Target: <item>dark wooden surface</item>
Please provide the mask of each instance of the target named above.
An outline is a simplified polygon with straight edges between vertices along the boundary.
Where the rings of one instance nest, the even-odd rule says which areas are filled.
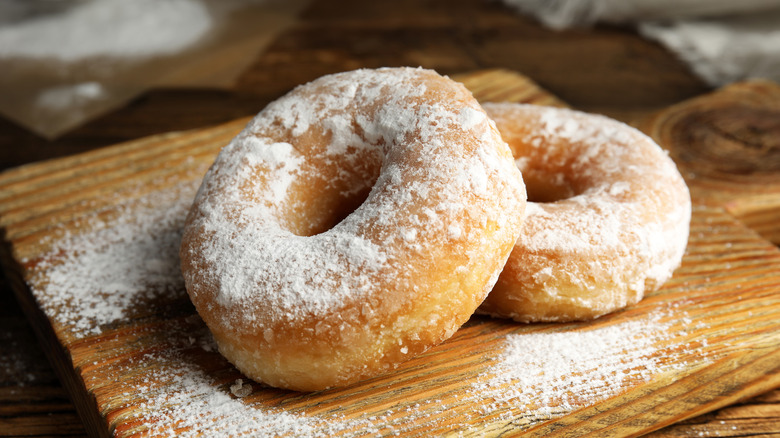
[[[295,86],[326,73],[363,67],[421,65],[448,74],[498,67],[520,71],[576,108],[603,113],[625,121],[642,117],[659,109],[709,90],[674,57],[662,48],[636,36],[630,29],[606,28],[560,32],[551,32],[503,7],[500,3],[475,0],[412,0],[393,2],[367,2],[359,0],[318,0],[305,10],[297,25],[280,35],[263,53],[246,55],[256,59],[230,89],[154,89],[119,109],[52,141],[45,140],[0,117],[0,169],[83,151],[156,133],[206,126],[255,113],[269,101]],[[0,291],[0,436],[84,436],[84,429],[67,395],[53,373],[13,297],[8,280],[3,278]],[[660,430],[657,436],[780,436],[780,391],[776,391]]]

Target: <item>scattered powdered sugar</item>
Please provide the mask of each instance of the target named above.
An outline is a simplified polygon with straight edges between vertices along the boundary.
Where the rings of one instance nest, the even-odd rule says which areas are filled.
[[[612,323],[541,327],[544,331],[531,331],[506,335],[493,363],[482,370],[457,400],[457,407],[443,408],[439,399],[423,398],[416,402],[400,402],[380,413],[346,420],[337,414],[316,414],[296,413],[252,402],[253,386],[241,379],[220,385],[201,369],[179,356],[153,356],[148,360],[160,360],[166,364],[147,377],[148,382],[165,382],[164,391],[156,393],[142,383],[134,391],[147,392],[142,421],[152,435],[190,437],[202,433],[218,433],[223,436],[238,436],[262,433],[275,436],[366,436],[399,434],[434,424],[446,415],[445,409],[457,409],[460,420],[450,425],[452,434],[467,433],[474,427],[468,419],[472,417],[492,418],[489,422],[512,422],[514,432],[595,404],[684,366],[682,354],[695,348],[677,341],[687,336],[672,321],[690,322],[686,314],[672,313],[674,309],[658,308],[648,314]]]
[[[445,402],[427,393],[418,400],[396,400],[389,408],[367,405],[368,413],[349,419],[334,411],[314,413],[277,407],[263,394],[265,387],[240,379],[217,381],[220,373],[213,373],[197,362],[193,347],[199,345],[210,353],[214,339],[204,330],[186,331],[191,338],[189,343],[175,340],[186,336],[175,329],[166,334],[171,344],[142,356],[143,363],[131,364],[145,369],[128,383],[124,393],[133,395],[132,423],[139,424],[143,435],[189,437],[208,435],[233,436],[355,437],[360,436],[385,436],[435,428],[450,408],[456,411],[448,427],[453,434],[466,433],[475,427],[470,419],[477,417],[489,418],[488,422],[512,422],[513,431],[517,431],[597,403],[683,366],[677,352],[691,351],[694,347],[682,345],[676,341],[685,337],[685,333],[674,328],[672,321],[682,321],[687,327],[691,323],[686,315],[659,308],[648,314],[608,325],[588,324],[548,327],[545,332],[529,332],[507,335],[490,365],[481,370],[472,384],[464,384],[462,395]]]
[[[30,353],[24,348],[12,339],[3,339],[10,336],[0,336],[0,339],[7,344],[3,349],[8,351],[1,351],[5,354],[0,355],[0,384],[4,386],[8,384],[12,384],[18,386],[24,386],[31,383],[35,383],[37,377],[35,373],[29,371],[28,367],[32,360],[26,356]],[[11,332],[3,331],[3,335],[10,334]],[[37,356],[36,360],[41,360],[45,358]]]
[[[33,268],[32,290],[42,309],[75,336],[85,337],[102,333],[104,325],[124,321],[136,307],[154,298],[175,299],[185,294],[180,272],[178,253],[182,225],[199,181],[195,180],[131,200],[112,208],[118,215],[108,220],[101,219],[101,210],[83,224],[87,231],[62,238]],[[167,343],[132,360],[121,369],[124,396],[132,395],[134,406],[130,413],[146,434],[156,436],[191,437],[215,434],[220,436],[259,435],[302,437],[328,437],[346,430],[375,430],[366,420],[348,421],[335,417],[313,417],[242,401],[250,396],[255,388],[252,383],[239,379],[228,385],[223,385],[183,352],[194,347],[214,355],[218,354],[210,334],[172,331],[156,334]],[[20,381],[33,381],[34,376],[22,371],[24,360],[13,355],[0,359],[0,367]],[[186,320],[199,321],[197,315]],[[138,376],[137,369],[147,370]]]
[[[133,415],[133,423],[138,423],[143,436],[180,437],[222,436],[329,437],[351,430],[375,430],[367,420],[350,421],[334,416],[308,416],[303,413],[293,413],[280,408],[272,407],[251,400],[253,385],[240,379],[225,385],[218,382],[202,368],[188,360],[181,351],[174,348],[144,356],[144,366],[149,370],[131,383],[124,393],[134,395],[137,405]]]
[[[41,348],[37,346],[36,340],[28,324],[22,323],[22,319],[4,317],[0,321],[0,387],[21,386],[34,385],[56,381],[56,377],[48,364]]]
[[[684,314],[671,317],[666,310],[657,310],[647,315],[607,325],[577,326],[576,330],[544,331],[508,335],[504,342],[504,350],[493,365],[487,368],[472,386],[468,396],[486,414],[500,412],[506,419],[521,418],[529,425],[554,418],[607,399],[662,374],[682,367],[682,359],[675,356],[682,346],[675,342],[686,334],[674,329],[670,319],[685,319]]]
[[[196,190],[196,180],[186,184],[155,192],[138,199],[127,201],[114,208],[119,215],[108,221],[101,218],[101,211],[95,212],[82,226],[88,231],[64,237],[35,265],[31,289],[43,309],[58,322],[79,335],[99,334],[103,325],[123,320],[135,307],[158,297],[183,296],[184,287],[180,272],[178,252],[183,222]]]
[[[207,354],[215,355],[212,336],[204,331],[168,330],[158,334],[167,344],[134,359],[120,373],[127,378],[122,392],[131,398],[130,420],[146,435],[187,437],[204,436],[282,436],[307,437],[384,435],[409,431],[436,420],[444,413],[435,398],[412,403],[401,403],[378,414],[347,419],[336,413],[309,414],[268,405],[252,396],[265,388],[239,378],[226,382],[217,380],[222,373],[214,373],[194,360],[187,352],[199,348]],[[499,360],[482,372],[460,401],[479,410],[471,415],[498,415],[498,419],[531,418],[538,422],[602,400],[676,366],[673,355],[675,336],[664,314],[655,314],[589,330],[585,324],[568,331],[508,335]],[[107,223],[94,218],[91,231],[65,239],[35,269],[42,270],[41,279],[49,277],[45,286],[34,289],[46,312],[83,335],[101,332],[99,325],[122,319],[132,306],[154,294],[183,294],[176,252],[181,224],[195,188],[193,183],[160,191],[121,205],[118,216]],[[468,428],[467,424],[452,426]]]

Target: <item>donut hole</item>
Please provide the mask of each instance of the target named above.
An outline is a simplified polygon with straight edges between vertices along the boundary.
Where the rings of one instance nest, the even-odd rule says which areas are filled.
[[[371,187],[363,188],[357,193],[346,196],[341,196],[323,216],[319,227],[310,230],[308,236],[319,234],[327,231],[335,227],[361,206],[367,200]]]
[[[525,171],[523,176],[527,191],[528,201],[538,203],[550,203],[568,199],[580,194],[573,183],[561,173],[553,174]]]
[[[365,202],[369,195],[374,182],[373,180],[355,182],[353,178],[352,183],[344,182],[334,184],[332,179],[328,185],[325,181],[315,181],[305,184],[306,189],[295,190],[296,197],[291,204],[294,213],[287,217],[287,228],[293,234],[304,237],[311,237],[325,232],[333,228],[354,212]]]

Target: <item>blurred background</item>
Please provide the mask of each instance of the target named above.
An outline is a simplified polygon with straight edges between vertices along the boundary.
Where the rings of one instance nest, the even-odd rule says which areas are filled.
[[[485,0],[364,2],[355,0],[0,0],[0,145],[4,150],[2,168],[33,161],[41,148],[56,156],[166,130],[201,126],[256,112],[263,104],[294,86],[323,74],[363,67],[419,65],[449,74],[485,68],[506,68],[521,72],[576,107],[618,115],[658,108],[714,87],[750,77],[779,78],[780,67],[780,3],[776,0],[747,0],[740,2],[717,0],[593,0],[581,1]],[[145,120],[144,113],[155,113],[154,121]]]

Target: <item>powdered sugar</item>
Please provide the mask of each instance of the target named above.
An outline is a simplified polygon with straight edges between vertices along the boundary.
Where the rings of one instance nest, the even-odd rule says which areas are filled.
[[[221,352],[249,377],[280,387],[313,390],[345,383],[380,372],[450,336],[467,319],[492,286],[506,255],[506,245],[517,238],[525,200],[523,181],[497,131],[466,88],[425,69],[399,68],[355,71],[326,76],[297,88],[262,110],[217,158],[196,198],[183,235],[181,256],[188,293],[219,341]],[[454,274],[435,265],[444,258],[453,265]],[[496,258],[485,261],[485,253],[497,253]]]
[[[125,392],[137,398],[132,421],[137,424],[136,429],[145,436],[179,437],[222,436],[226,437],[255,436],[326,437],[357,429],[369,431],[374,429],[370,422],[345,420],[336,416],[308,416],[303,412],[295,413],[252,400],[253,385],[240,379],[223,385],[196,364],[190,362],[183,350],[173,348],[145,356],[143,366],[150,371],[130,382]]]
[[[499,412],[507,419],[521,417],[526,426],[552,419],[609,398],[662,374],[682,367],[682,359],[675,353],[685,349],[674,340],[683,338],[685,333],[673,328],[668,311],[657,310],[644,316],[602,326],[580,327],[576,330],[556,329],[508,335],[504,341],[504,350],[493,365],[486,369],[469,391],[471,400],[481,407],[483,415]]]
[[[338,303],[366,296],[375,286],[377,277],[388,275],[388,267],[402,263],[401,251],[424,240],[440,240],[442,236],[460,236],[449,232],[457,215],[469,208],[485,208],[481,202],[474,207],[463,204],[465,190],[486,198],[497,184],[511,187],[500,160],[481,149],[468,159],[453,160],[444,137],[452,127],[461,127],[480,139],[489,126],[484,113],[475,108],[422,101],[412,106],[408,103],[428,91],[424,81],[414,79],[419,71],[412,69],[361,71],[321,79],[269,105],[222,153],[207,177],[197,201],[201,214],[194,216],[193,230],[214,237],[187,251],[207,261],[191,280],[195,296],[202,285],[215,284],[220,304],[263,301],[263,313],[285,318],[331,312]],[[303,211],[307,221],[320,215],[309,204],[284,197],[291,191],[316,191],[328,199],[365,190],[376,184],[365,203],[334,228],[312,233],[306,225],[298,225],[292,212]],[[390,231],[398,226],[400,211],[413,211],[403,232]],[[410,155],[402,161],[381,163],[383,153],[393,156]],[[240,315],[229,312],[234,327]],[[405,207],[423,203],[434,208]],[[419,172],[422,167],[434,177],[426,177]],[[413,159],[428,164],[410,166]],[[377,181],[375,173],[382,165],[382,174]],[[398,151],[387,149],[394,144]]]
[[[56,381],[56,376],[44,357],[42,349],[38,348],[34,335],[28,324],[23,323],[21,318],[11,318],[4,316],[0,321],[0,387],[14,394],[13,386],[22,387],[32,384],[37,385]]]
[[[417,402],[398,402],[379,415],[363,415],[350,420],[328,414],[308,415],[302,412],[294,413],[266,406],[253,400],[249,391],[242,396],[228,394],[246,387],[245,381],[233,381],[223,386],[215,384],[212,378],[178,358],[172,367],[151,379],[170,378],[165,394],[154,395],[145,403],[150,415],[144,419],[150,432],[166,435],[193,436],[198,432],[219,433],[224,436],[243,436],[260,433],[306,437],[339,435],[345,437],[401,434],[431,429],[456,435],[474,433],[469,417],[489,418],[480,427],[512,421],[512,431],[518,432],[534,425],[598,403],[684,366],[683,353],[697,347],[681,343],[688,336],[672,321],[685,321],[688,316],[673,309],[657,308],[644,315],[595,326],[554,326],[524,329],[521,333],[509,334],[500,342],[491,366],[486,366],[455,399],[424,398]],[[446,409],[456,409],[461,415],[459,422],[448,419],[446,427],[437,423],[446,416]]]
[[[652,310],[648,315],[600,326],[542,326],[515,327],[523,333],[507,335],[487,356],[494,366],[479,365],[473,386],[461,381],[457,397],[430,393],[429,385],[412,386],[363,400],[369,413],[346,417],[339,408],[323,412],[314,405],[301,409],[285,409],[285,402],[299,400],[300,394],[273,391],[237,376],[236,371],[220,360],[210,335],[196,316],[186,318],[183,327],[171,322],[152,326],[158,343],[135,354],[125,363],[123,350],[95,365],[105,369],[115,367],[116,380],[106,380],[106,371],[95,372],[96,383],[87,375],[88,387],[99,386],[101,408],[107,409],[126,432],[152,436],[191,437],[207,435],[230,436],[284,436],[307,437],[388,435],[432,430],[469,433],[473,417],[491,418],[482,423],[514,421],[516,431],[527,423],[543,421],[598,402],[673,369],[679,364],[675,353],[693,350],[676,342],[685,334],[674,329],[670,320],[691,326],[684,313],[673,310]],[[55,282],[61,286],[37,296],[46,311],[67,326],[84,320],[100,323],[124,323],[128,311],[148,297],[140,279],[150,271],[147,260],[172,257],[167,248],[175,242],[183,216],[194,191],[194,184],[183,184],[123,203],[118,216],[107,222],[92,220],[95,230],[64,240],[50,255],[51,263],[39,265],[41,281],[60,255],[71,269],[58,271],[57,277],[70,275],[70,280]],[[155,264],[152,291],[172,288],[165,300],[182,297],[178,268],[171,263]],[[98,297],[103,283],[126,284],[127,293],[100,304]],[[81,331],[80,338],[103,333],[102,327]],[[116,310],[105,317],[95,314],[97,305]],[[353,393],[334,393],[326,400],[336,399]],[[59,301],[53,294],[66,294],[71,298]],[[100,261],[99,254],[113,261],[116,265]],[[74,257],[70,253],[95,254],[89,257]],[[106,246],[118,246],[115,251],[107,250]],[[106,384],[111,391],[100,390]]]
[[[682,178],[671,160],[653,141],[633,128],[608,118],[564,109],[512,104],[484,104],[485,108],[519,158],[515,160],[531,186],[550,193],[541,194],[546,202],[529,202],[524,230],[509,261],[513,275],[502,278],[507,286],[500,294],[512,296],[518,308],[502,309],[490,305],[490,297],[484,308],[489,314],[510,316],[519,320],[565,320],[597,317],[639,300],[645,291],[655,289],[668,279],[681,260],[687,241],[691,211],[690,195]],[[534,189],[529,187],[529,198],[535,198]]]
[[[459,121],[463,129],[468,131],[472,129],[484,121],[486,117],[484,113],[468,107],[464,107],[460,112],[458,116],[459,117]]]
[[[263,164],[274,168],[274,179],[270,181],[270,192],[269,203],[276,204],[283,202],[303,160],[299,153],[288,143],[279,142],[268,145],[255,137],[249,136],[245,138],[240,146],[234,141],[228,148],[235,146],[236,150],[230,152],[242,155],[248,168],[259,166]]]
[[[332,308],[360,291],[367,291],[372,287],[371,276],[386,263],[387,257],[379,246],[360,237],[341,233],[331,233],[313,241],[304,237],[275,232],[267,227],[243,230],[241,240],[233,241],[226,245],[217,247],[206,255],[217,263],[219,259],[235,261],[222,266],[220,274],[223,278],[217,300],[223,307],[255,300],[257,284],[263,281],[269,289],[283,292],[264,296],[264,304],[272,308],[293,309],[304,314],[321,313]],[[259,266],[276,266],[273,275],[264,275]],[[347,272],[351,274],[349,282],[339,280]],[[252,246],[251,241],[263,243]],[[317,257],[312,258],[311,253],[317,253]],[[343,266],[351,266],[348,272]]]
[[[117,215],[104,219],[105,211],[98,210],[82,224],[86,230],[77,235],[63,237],[35,266],[31,283],[33,292],[42,308],[68,336],[78,340],[102,334],[113,324],[127,324],[144,304],[155,301],[155,308],[185,297],[177,256],[182,226],[199,180],[192,180],[127,201],[111,208]],[[117,390],[107,404],[119,410],[127,401],[133,421],[144,433],[156,436],[191,437],[213,434],[222,436],[257,435],[322,437],[336,434],[345,429],[371,430],[371,424],[345,421],[337,417],[309,417],[256,403],[245,403],[240,400],[252,395],[254,384],[239,379],[227,386],[221,384],[185,353],[195,348],[217,356],[211,335],[198,322],[200,318],[190,317],[189,330],[167,327],[154,333],[160,343],[117,369]],[[11,354],[6,362],[0,361],[0,367],[11,368],[19,362]],[[103,373],[111,373],[116,361],[107,359]],[[203,173],[196,165],[192,172]],[[102,380],[96,384],[101,388],[106,382]],[[87,371],[86,380],[92,379]],[[97,373],[104,379],[107,374]]]
[[[60,239],[57,243],[37,264],[33,272],[32,291],[48,314],[74,334],[85,335],[100,333],[102,326],[125,319],[139,305],[159,297],[182,296],[184,289],[179,267],[178,250],[183,222],[198,181],[194,180],[188,184],[180,185],[111,207],[119,216],[106,223],[99,210],[84,223],[85,232]]]
[[[31,283],[33,292],[42,308],[68,336],[78,340],[102,334],[113,324],[127,324],[142,305],[154,301],[158,307],[185,297],[177,256],[182,226],[199,180],[193,180],[126,201],[110,209],[118,214],[104,220],[105,211],[97,211],[84,222],[85,231],[77,235],[63,237],[35,266]],[[371,423],[344,421],[337,417],[311,417],[240,400],[251,396],[254,385],[240,379],[227,386],[221,384],[185,353],[194,348],[217,355],[211,336],[202,327],[198,330],[167,329],[155,333],[161,343],[118,369],[116,398],[108,401],[109,405],[120,408],[130,395],[133,419],[145,433],[157,436],[193,437],[208,433],[229,436],[267,434],[281,436],[326,437],[349,429],[372,430]],[[17,364],[16,356],[11,355],[0,366],[9,369]],[[114,361],[108,360],[104,367],[112,369]],[[28,376],[19,369],[20,379]],[[198,317],[188,319],[197,325]],[[148,370],[139,375],[137,369]],[[197,167],[192,172],[202,173]]]

